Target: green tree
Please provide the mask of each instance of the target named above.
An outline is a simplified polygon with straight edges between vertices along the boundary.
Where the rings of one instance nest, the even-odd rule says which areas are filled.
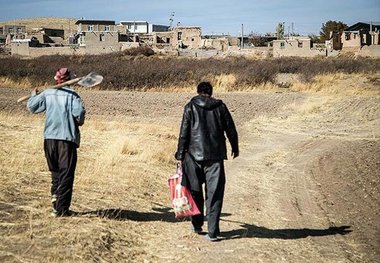
[[[344,23],[340,21],[334,21],[330,20],[325,23],[323,23],[321,28],[320,35],[320,39],[323,43],[324,42],[330,38],[330,32],[342,32],[348,27],[347,24]]]
[[[323,42],[322,42],[320,36],[314,35],[315,34],[311,34],[307,36],[311,39],[311,41],[314,43],[325,43]]]

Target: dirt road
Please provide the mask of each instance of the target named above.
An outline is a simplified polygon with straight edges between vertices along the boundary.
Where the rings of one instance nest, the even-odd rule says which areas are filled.
[[[85,250],[94,243],[108,253],[90,250],[99,256],[86,258],[89,260],[152,262],[374,262],[380,261],[380,139],[380,96],[367,95],[349,96],[318,93],[268,92],[218,94],[229,107],[237,123],[240,136],[241,157],[226,161],[227,183],[221,225],[221,241],[213,243],[206,241],[203,236],[191,233],[189,221],[173,220],[173,215],[167,208],[167,201],[161,192],[168,190],[163,186],[158,188],[159,194],[144,198],[144,202],[140,204],[141,196],[132,197],[131,187],[113,199],[115,206],[111,205],[105,196],[108,181],[101,181],[103,188],[92,189],[91,196],[80,195],[86,182],[83,178],[78,183],[75,210],[82,212],[82,216],[63,222],[66,227],[95,223],[93,218],[86,215],[85,211],[92,211],[104,207],[110,208],[124,203],[125,210],[106,210],[98,223],[101,228],[80,232],[87,237],[98,230],[102,233],[101,246],[93,240],[71,239],[71,243],[80,243],[73,251]],[[88,110],[89,120],[99,118],[107,121],[121,115],[137,120],[147,118],[168,126],[178,127],[184,103],[194,94],[131,93],[94,91],[81,93]],[[2,89],[1,106],[2,112],[23,111],[22,107],[8,102],[3,98],[17,98],[21,92]],[[104,149],[101,143],[88,135],[86,140],[93,140],[92,144],[83,147]],[[17,254],[8,244],[0,243],[4,250]],[[18,261],[8,253],[3,259],[11,261]],[[50,232],[36,226],[46,238]],[[131,251],[124,259],[120,249]],[[119,135],[113,134],[108,141],[115,141]],[[165,180],[165,172],[156,172]],[[9,221],[11,217],[2,217],[3,222]],[[40,256],[35,252],[32,262]],[[74,262],[75,258],[67,257],[67,261]],[[130,203],[126,205],[125,198],[130,198]],[[120,190],[113,185],[113,192]],[[40,240],[39,247],[46,247]],[[96,157],[84,156],[86,160]],[[34,249],[29,248],[25,255]]]
[[[236,160],[226,162],[227,178],[227,187],[221,225],[223,240],[215,245],[188,234],[189,222],[175,229],[179,239],[164,239],[169,245],[165,246],[182,252],[157,251],[157,257],[163,260],[179,260],[185,262],[202,262],[206,257],[209,262],[375,262],[379,260],[380,243],[379,198],[380,145],[379,140],[379,120],[380,112],[376,105],[379,98],[332,98],[321,96],[307,97],[290,95],[295,101],[291,102],[287,99],[284,104],[267,94],[265,99],[260,101],[276,101],[277,108],[273,107],[244,123],[239,117],[242,153]],[[235,100],[229,98],[230,105]],[[155,251],[155,246],[148,249]]]

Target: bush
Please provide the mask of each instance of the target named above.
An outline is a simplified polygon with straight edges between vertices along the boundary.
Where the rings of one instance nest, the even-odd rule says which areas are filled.
[[[139,55],[148,56],[146,57],[154,55],[154,51],[151,48],[147,47],[134,47],[136,48],[131,48],[126,50],[122,52],[124,55],[133,56],[137,56]]]
[[[194,85],[200,81],[225,74],[230,74],[236,77],[235,87],[243,85],[253,86],[264,83],[274,82],[277,73],[295,73],[303,75],[305,79],[310,80],[318,74],[333,73],[353,73],[376,72],[380,70],[379,59],[351,59],[347,58],[325,59],[284,58],[261,60],[252,60],[244,58],[208,59],[201,60],[197,59],[152,56],[152,50],[148,48],[137,48],[122,52],[104,55],[84,56],[46,56],[28,60],[10,57],[0,59],[0,76],[8,77],[16,81],[20,81],[27,78],[36,85],[42,85],[46,83],[51,83],[56,69],[60,67],[68,67],[80,77],[94,71],[104,76],[101,88],[114,90],[129,89],[137,89],[161,87],[180,87]]]

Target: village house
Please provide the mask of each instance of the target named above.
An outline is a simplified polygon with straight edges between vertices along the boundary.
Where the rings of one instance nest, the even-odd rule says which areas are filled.
[[[360,48],[363,46],[376,45],[380,45],[379,39],[379,35],[380,25],[375,25],[364,23],[359,22],[349,27],[342,33],[341,38],[342,44],[342,48]]]
[[[28,38],[32,38],[33,37],[38,40],[41,45],[48,46],[63,45],[68,43],[65,39],[64,35],[64,31],[63,29],[43,28],[35,28],[29,35],[28,33]]]
[[[349,27],[343,32],[330,32],[330,40],[326,41],[326,44],[332,48],[332,49],[341,51],[344,54],[351,53],[360,56],[376,57],[380,57],[380,41],[379,37],[380,29],[380,25],[370,24],[366,23],[359,22]]]
[[[380,45],[379,38],[380,25],[374,25],[360,22],[348,27],[344,32],[330,32],[330,40],[332,43],[332,47],[336,50],[348,49],[352,49],[356,50],[362,48],[363,46]]]
[[[115,21],[103,20],[79,20],[75,24],[78,26],[78,30],[75,36],[74,44],[75,43],[79,44],[79,47],[85,48],[85,54],[100,54],[113,52],[120,51],[119,38],[119,34],[116,28]]]
[[[152,32],[153,40],[153,45],[167,45],[174,48],[184,48],[182,49],[188,48],[192,49],[196,48],[200,48],[202,46],[201,27],[189,26],[190,27],[184,26],[174,27],[171,31],[165,32]]]
[[[121,21],[119,25],[120,26],[121,26],[123,30],[122,33],[137,34],[150,34],[153,32],[164,32],[169,31],[169,26],[163,25],[157,25],[149,23],[146,21]]]
[[[197,48],[201,47],[201,28],[199,27],[193,26],[189,27],[183,26],[178,26],[180,27],[176,27],[172,30],[174,35],[172,44],[173,46],[177,46],[181,48]]]
[[[292,36],[281,40],[273,40],[273,57],[288,57],[292,56],[305,57],[326,56],[326,48],[323,46],[314,46],[313,43],[309,37]]]
[[[26,31],[26,27],[21,25],[2,25],[4,26],[0,26],[0,43],[5,44],[10,44],[11,40],[14,39],[24,39],[25,37]]]
[[[48,28],[35,28],[29,29],[28,33],[25,33],[24,38],[13,38],[11,42],[11,54],[16,55],[32,57],[36,57],[46,55],[63,55],[84,54],[83,50],[75,49],[70,46],[68,39],[65,38],[65,31],[62,29]]]
[[[152,24],[146,21],[121,21],[117,26],[119,33],[120,31],[120,36],[119,40],[122,42],[151,42],[151,34],[154,32],[165,32],[169,31],[170,26]]]

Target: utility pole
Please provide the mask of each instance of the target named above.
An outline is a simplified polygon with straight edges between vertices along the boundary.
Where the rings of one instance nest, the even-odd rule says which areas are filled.
[[[291,23],[292,32],[292,36],[294,36],[294,22]]]
[[[172,29],[172,22],[173,24],[175,12],[172,12],[170,16],[170,20],[169,18],[170,23],[169,28]]]
[[[136,35],[135,31],[136,27],[136,23],[134,20],[133,27],[133,32],[134,38],[134,42],[136,42]]]
[[[242,23],[241,28],[241,49],[245,48],[244,47],[244,39],[243,41],[244,34],[244,30],[243,32],[244,28]]]

